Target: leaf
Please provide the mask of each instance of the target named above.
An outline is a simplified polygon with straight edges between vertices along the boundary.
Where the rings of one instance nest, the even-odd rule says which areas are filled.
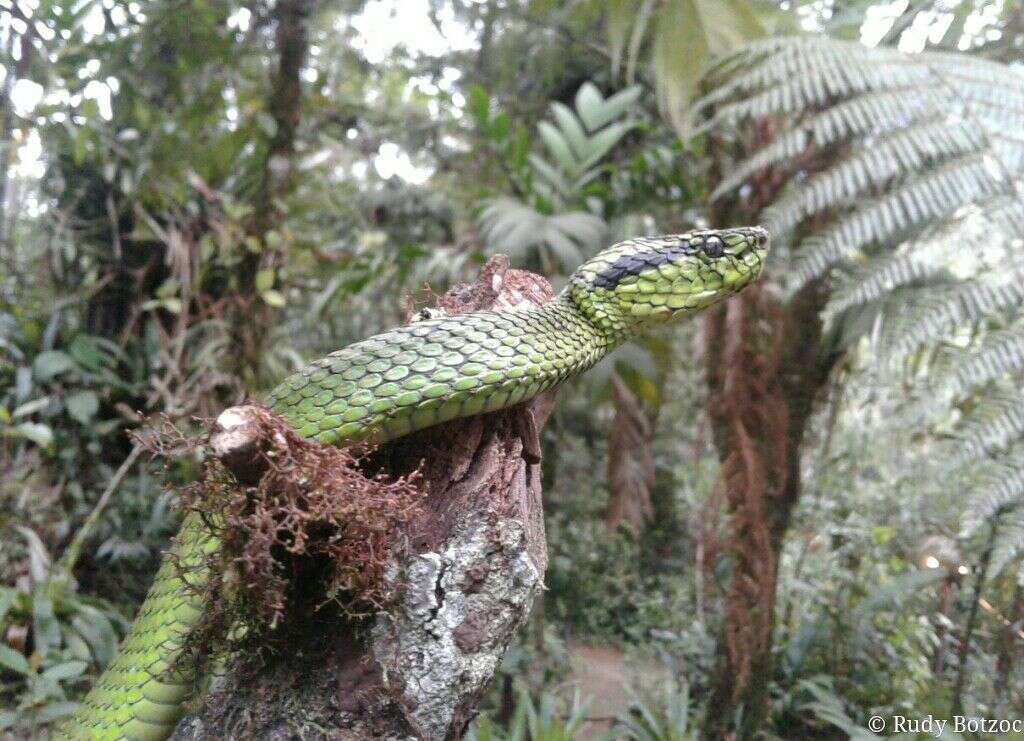
[[[73,660],[59,663],[46,669],[42,672],[42,676],[47,679],[55,681],[61,681],[77,677],[83,674],[88,667],[88,663],[80,660]]]
[[[624,89],[606,99],[600,98],[600,93],[592,83],[587,82],[578,90],[576,98],[576,105],[578,113],[590,131],[595,131],[630,111],[642,95],[643,89],[637,84]]]
[[[35,719],[39,724],[44,724],[69,715],[75,711],[78,706],[78,703],[67,701],[60,701],[58,702],[49,702],[36,714]]]
[[[612,60],[612,66],[613,74],[617,75],[621,66],[627,39],[630,29],[633,25],[635,13],[635,0],[607,0],[605,7],[606,30],[610,55]]]
[[[566,140],[558,129],[548,121],[540,121],[538,125],[538,131],[545,144],[555,159],[558,166],[567,172],[576,172],[576,160]]]
[[[80,366],[94,372],[100,371],[103,366],[105,358],[101,350],[101,338],[94,337],[86,334],[78,334],[71,343],[67,350],[76,363]]]
[[[52,598],[46,591],[45,585],[40,585],[33,593],[33,634],[36,653],[45,658],[50,652],[59,649],[61,642],[61,630],[55,614]]]
[[[275,280],[275,272],[273,268],[269,268],[258,271],[254,280],[255,287],[258,292],[264,292],[272,288]]]
[[[66,398],[65,403],[69,415],[85,427],[94,419],[99,407],[99,402],[95,392],[84,390],[74,393]]]
[[[0,643],[0,666],[19,674],[28,676],[32,673],[30,666],[25,656],[4,644]]]
[[[20,437],[29,440],[42,448],[46,448],[50,447],[53,441],[53,433],[50,427],[41,423],[34,423],[26,422],[10,428],[3,430],[3,434],[9,437]]]
[[[492,137],[495,141],[502,142],[506,140],[510,134],[512,126],[510,117],[503,112],[496,115],[492,123],[491,133]]]
[[[532,153],[528,155],[529,161],[536,171],[550,183],[553,188],[563,195],[567,196],[572,192],[569,184],[559,171],[546,162],[543,158],[536,154]]]
[[[470,86],[468,93],[467,108],[480,128],[484,130],[490,119],[490,114],[489,110],[490,104],[489,97],[484,88],[476,84]]]
[[[106,666],[116,654],[118,643],[117,633],[111,623],[101,611],[88,605],[80,605],[77,614],[71,619],[71,627],[90,647],[94,659],[99,666]]]
[[[682,139],[689,138],[693,129],[688,112],[688,105],[694,98],[698,89],[698,82],[710,56],[711,49],[703,30],[701,21],[693,0],[671,0],[662,6],[652,26],[656,29],[652,52],[652,60],[660,106]]]
[[[587,158],[579,165],[582,171],[595,165],[610,152],[613,147],[631,130],[638,125],[633,122],[621,122],[609,126],[590,139]]]
[[[579,160],[587,156],[590,149],[586,133],[574,113],[566,106],[559,102],[553,102],[550,108],[560,131],[575,153],[575,159]]]
[[[33,371],[38,381],[47,381],[62,373],[69,371],[77,367],[74,361],[68,354],[58,350],[48,350],[39,354],[33,362]]]
[[[286,304],[286,300],[283,294],[276,290],[272,289],[261,292],[261,299],[270,306],[277,308],[283,308]]]
[[[12,417],[16,419],[36,413],[44,409],[50,404],[52,400],[50,396],[43,396],[18,406],[14,411]]]
[[[605,107],[605,100],[596,86],[592,82],[586,81],[578,90],[575,99],[575,106],[579,116],[586,126],[588,130],[592,132],[608,122],[601,120],[603,116]]]
[[[23,525],[14,525],[14,529],[20,533],[25,541],[29,556],[29,575],[33,584],[37,585],[46,582],[51,574],[52,560],[46,547],[39,535],[32,529]]]

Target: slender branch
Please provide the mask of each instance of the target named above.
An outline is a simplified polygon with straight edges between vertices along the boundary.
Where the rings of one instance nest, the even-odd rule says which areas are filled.
[[[59,561],[59,565],[64,572],[69,574],[73,571],[85,542],[91,537],[95,528],[121,482],[130,470],[143,450],[142,446],[137,443],[108,482],[107,486],[84,522],[80,527]]]
[[[952,716],[963,715],[963,694],[966,684],[967,673],[966,668],[970,645],[976,625],[982,589],[986,578],[995,546],[999,527],[999,518],[992,520],[986,545],[980,561],[978,574],[974,587],[971,605],[963,637],[958,648],[958,665],[956,678],[952,696],[951,711]]]

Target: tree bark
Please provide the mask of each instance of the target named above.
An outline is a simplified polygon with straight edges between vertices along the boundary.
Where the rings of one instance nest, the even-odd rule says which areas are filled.
[[[419,486],[426,495],[424,514],[399,533],[398,540],[409,545],[388,562],[385,580],[393,597],[376,614],[359,620],[326,606],[301,625],[288,626],[295,638],[287,651],[264,656],[257,672],[250,656],[232,658],[217,687],[203,698],[197,711],[181,722],[172,738],[183,740],[235,738],[392,738],[457,739],[463,734],[513,635],[526,619],[542,581],[547,561],[542,512],[538,433],[550,413],[553,395],[548,394],[511,409],[443,424],[381,446],[366,462],[368,473],[403,477],[420,470]],[[549,283],[536,275],[507,269],[507,259],[493,258],[475,284],[455,288],[439,300],[447,315],[484,309],[508,311],[541,304],[553,298]],[[244,473],[252,457],[244,437],[218,446],[218,455],[229,469]]]
[[[820,314],[827,296],[825,283],[815,280],[787,300],[767,278],[732,300],[709,310],[703,317],[710,414],[715,442],[723,464],[720,481],[730,521],[727,538],[711,549],[730,558],[732,569],[724,600],[725,611],[705,728],[706,739],[755,738],[767,718],[770,685],[774,674],[772,646],[779,561],[793,511],[800,497],[804,438],[817,399],[826,385],[836,358],[824,340]],[[773,201],[793,170],[813,170],[818,153],[811,149],[790,163],[791,170],[769,170],[752,179],[750,193],[735,202],[718,204],[713,224],[757,223],[763,209]],[[743,146],[751,152],[771,137],[767,125],[760,125]]]
[[[768,692],[774,671],[772,648],[778,565],[792,513],[801,493],[802,446],[815,399],[827,380],[831,361],[821,356],[820,290],[813,288],[784,304],[770,286],[754,286],[721,308],[711,310],[705,320],[705,335],[715,338],[707,354],[713,428],[717,446],[722,454],[722,481],[731,527],[721,550],[731,558],[732,571],[725,597],[724,633],[719,642],[718,663],[713,680],[706,738],[726,738],[735,727],[738,738],[754,738],[767,716]]]

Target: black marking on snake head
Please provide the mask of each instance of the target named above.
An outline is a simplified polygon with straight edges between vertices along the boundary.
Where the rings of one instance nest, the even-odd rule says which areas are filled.
[[[595,276],[593,285],[599,288],[614,289],[624,278],[657,268],[661,265],[675,261],[685,256],[693,255],[696,251],[696,247],[686,240],[680,240],[674,244],[653,248],[643,252],[622,256]]]

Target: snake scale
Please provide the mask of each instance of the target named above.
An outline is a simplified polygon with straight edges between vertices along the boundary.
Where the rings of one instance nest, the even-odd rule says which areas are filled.
[[[538,308],[506,313],[478,312],[416,322],[361,341],[309,364],[270,392],[270,409],[286,418],[302,436],[337,445],[363,440],[381,443],[444,421],[497,410],[528,400],[591,367],[619,344],[652,326],[695,313],[741,290],[761,273],[769,238],[763,229],[750,227],[631,239],[608,248],[581,266],[554,300]],[[58,731],[58,737],[80,739],[165,739],[172,731],[194,686],[195,672],[180,659],[185,636],[202,615],[201,601],[182,585],[175,561],[198,568],[204,554],[218,547],[196,514],[186,517],[170,554],[166,557],[119,653],[69,720]],[[204,579],[199,568],[190,579]]]

